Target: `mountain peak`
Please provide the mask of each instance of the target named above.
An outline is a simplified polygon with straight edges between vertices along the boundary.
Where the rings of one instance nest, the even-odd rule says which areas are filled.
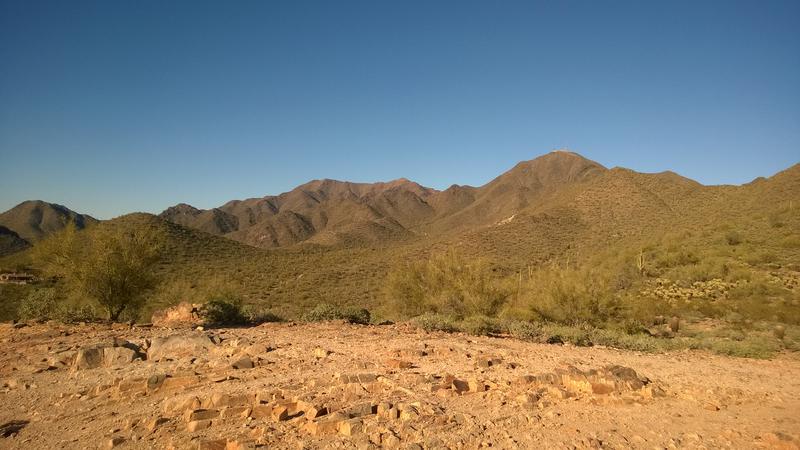
[[[82,228],[91,223],[98,221],[90,216],[77,213],[62,205],[47,202],[40,200],[27,200],[0,214],[0,224],[13,231],[28,242],[35,242],[49,235],[62,229],[70,222],[74,223],[78,228]]]

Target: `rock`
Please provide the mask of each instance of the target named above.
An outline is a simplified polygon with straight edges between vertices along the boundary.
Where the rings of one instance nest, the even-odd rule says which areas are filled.
[[[200,442],[198,446],[198,450],[227,450],[227,446],[228,442],[227,439],[216,439],[214,440],[205,440]]]
[[[273,405],[269,404],[263,404],[261,405],[257,405],[253,407],[251,411],[250,416],[255,419],[263,419],[271,417],[272,413]]]
[[[361,419],[356,418],[354,419],[344,420],[339,423],[337,428],[340,434],[347,436],[352,436],[358,433],[361,433],[363,429],[363,424]]]
[[[177,359],[183,357],[195,357],[207,354],[214,346],[213,342],[205,334],[194,334],[192,335],[174,335],[162,338],[156,338],[152,340],[147,352],[147,359],[153,361],[158,361],[170,359]]]
[[[86,347],[78,350],[73,366],[73,370],[80,370],[91,369],[99,367],[103,364],[103,359],[104,349],[101,347]]]
[[[397,369],[405,369],[413,367],[412,363],[408,361],[393,358],[386,360],[385,365],[390,368]]]
[[[246,418],[250,416],[251,410],[250,406],[236,406],[234,407],[229,407],[221,409],[221,417],[226,418]]]
[[[193,421],[188,423],[186,428],[188,432],[193,432],[201,430],[208,428],[212,426],[212,420],[199,420]]]
[[[155,374],[148,377],[147,382],[147,390],[152,391],[157,389],[162,386],[163,382],[166,380],[167,376],[166,374]]]
[[[182,327],[180,326],[193,327],[203,323],[200,313],[202,305],[198,304],[192,304],[187,302],[183,302],[175,306],[154,312],[151,319],[153,325],[160,327]]]
[[[185,376],[166,377],[162,383],[159,389],[166,391],[173,390],[181,390],[190,387],[194,386],[200,383],[200,378],[195,375],[183,375]]]
[[[246,356],[241,358],[232,364],[233,369],[250,369],[254,368],[254,364],[252,360],[248,357],[247,358]]]
[[[113,347],[103,349],[103,365],[106,367],[115,367],[124,365],[140,358],[140,354],[138,352],[126,347]]]
[[[313,356],[320,359],[325,358],[329,355],[331,354],[331,352],[325,349],[318,347],[313,350]]]
[[[142,357],[139,351],[139,347],[125,340],[114,338],[112,341],[90,345],[81,348],[76,352],[74,361],[72,367],[73,370],[82,370],[91,369],[103,366],[106,367],[115,367],[124,365]]]
[[[272,408],[271,414],[271,418],[275,421],[284,421],[290,418],[289,408],[284,405],[277,405]]]
[[[148,432],[153,433],[157,429],[164,424],[168,422],[168,419],[161,417],[156,417],[149,420],[144,424],[145,428]]]
[[[455,391],[460,394],[469,391],[469,384],[463,380],[455,379],[452,382],[452,386]]]
[[[472,379],[468,381],[468,390],[471,392],[485,392],[486,390],[486,386],[483,382],[476,379]]]
[[[188,422],[196,421],[201,420],[207,420],[214,419],[219,417],[219,411],[214,409],[196,409],[192,410],[190,409],[185,411],[184,415],[184,419]]]
[[[118,436],[106,440],[103,446],[106,449],[110,449],[118,446],[125,442],[125,438]]]

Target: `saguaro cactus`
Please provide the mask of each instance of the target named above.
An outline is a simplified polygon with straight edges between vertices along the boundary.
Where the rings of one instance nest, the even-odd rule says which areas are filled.
[[[669,323],[669,327],[672,332],[676,333],[679,331],[680,325],[680,320],[677,316],[673,316],[670,320]]]

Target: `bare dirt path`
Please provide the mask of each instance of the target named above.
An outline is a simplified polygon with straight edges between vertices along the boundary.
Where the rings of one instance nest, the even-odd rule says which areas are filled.
[[[610,349],[533,344],[510,339],[423,332],[406,325],[372,326],[322,323],[318,324],[267,324],[252,328],[196,331],[97,325],[71,326],[44,323],[15,329],[9,324],[0,325],[0,378],[4,383],[0,396],[0,448],[228,448],[432,448],[799,448],[800,424],[800,358],[788,353],[771,360],[738,359],[694,351],[661,354],[648,354]],[[100,343],[99,350],[76,351]],[[171,341],[157,338],[178,334]]]

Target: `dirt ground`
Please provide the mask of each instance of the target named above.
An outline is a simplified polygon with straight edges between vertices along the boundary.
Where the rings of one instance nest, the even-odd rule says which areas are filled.
[[[239,449],[394,448],[413,449],[536,448],[797,448],[800,441],[800,357],[786,353],[772,360],[737,359],[696,351],[648,354],[606,348],[532,344],[512,339],[423,332],[408,325],[362,326],[338,323],[268,324],[250,328],[201,330],[99,325],[30,324],[26,326],[0,325],[0,379],[3,383],[0,412],[0,448],[40,449],[145,448]]]

